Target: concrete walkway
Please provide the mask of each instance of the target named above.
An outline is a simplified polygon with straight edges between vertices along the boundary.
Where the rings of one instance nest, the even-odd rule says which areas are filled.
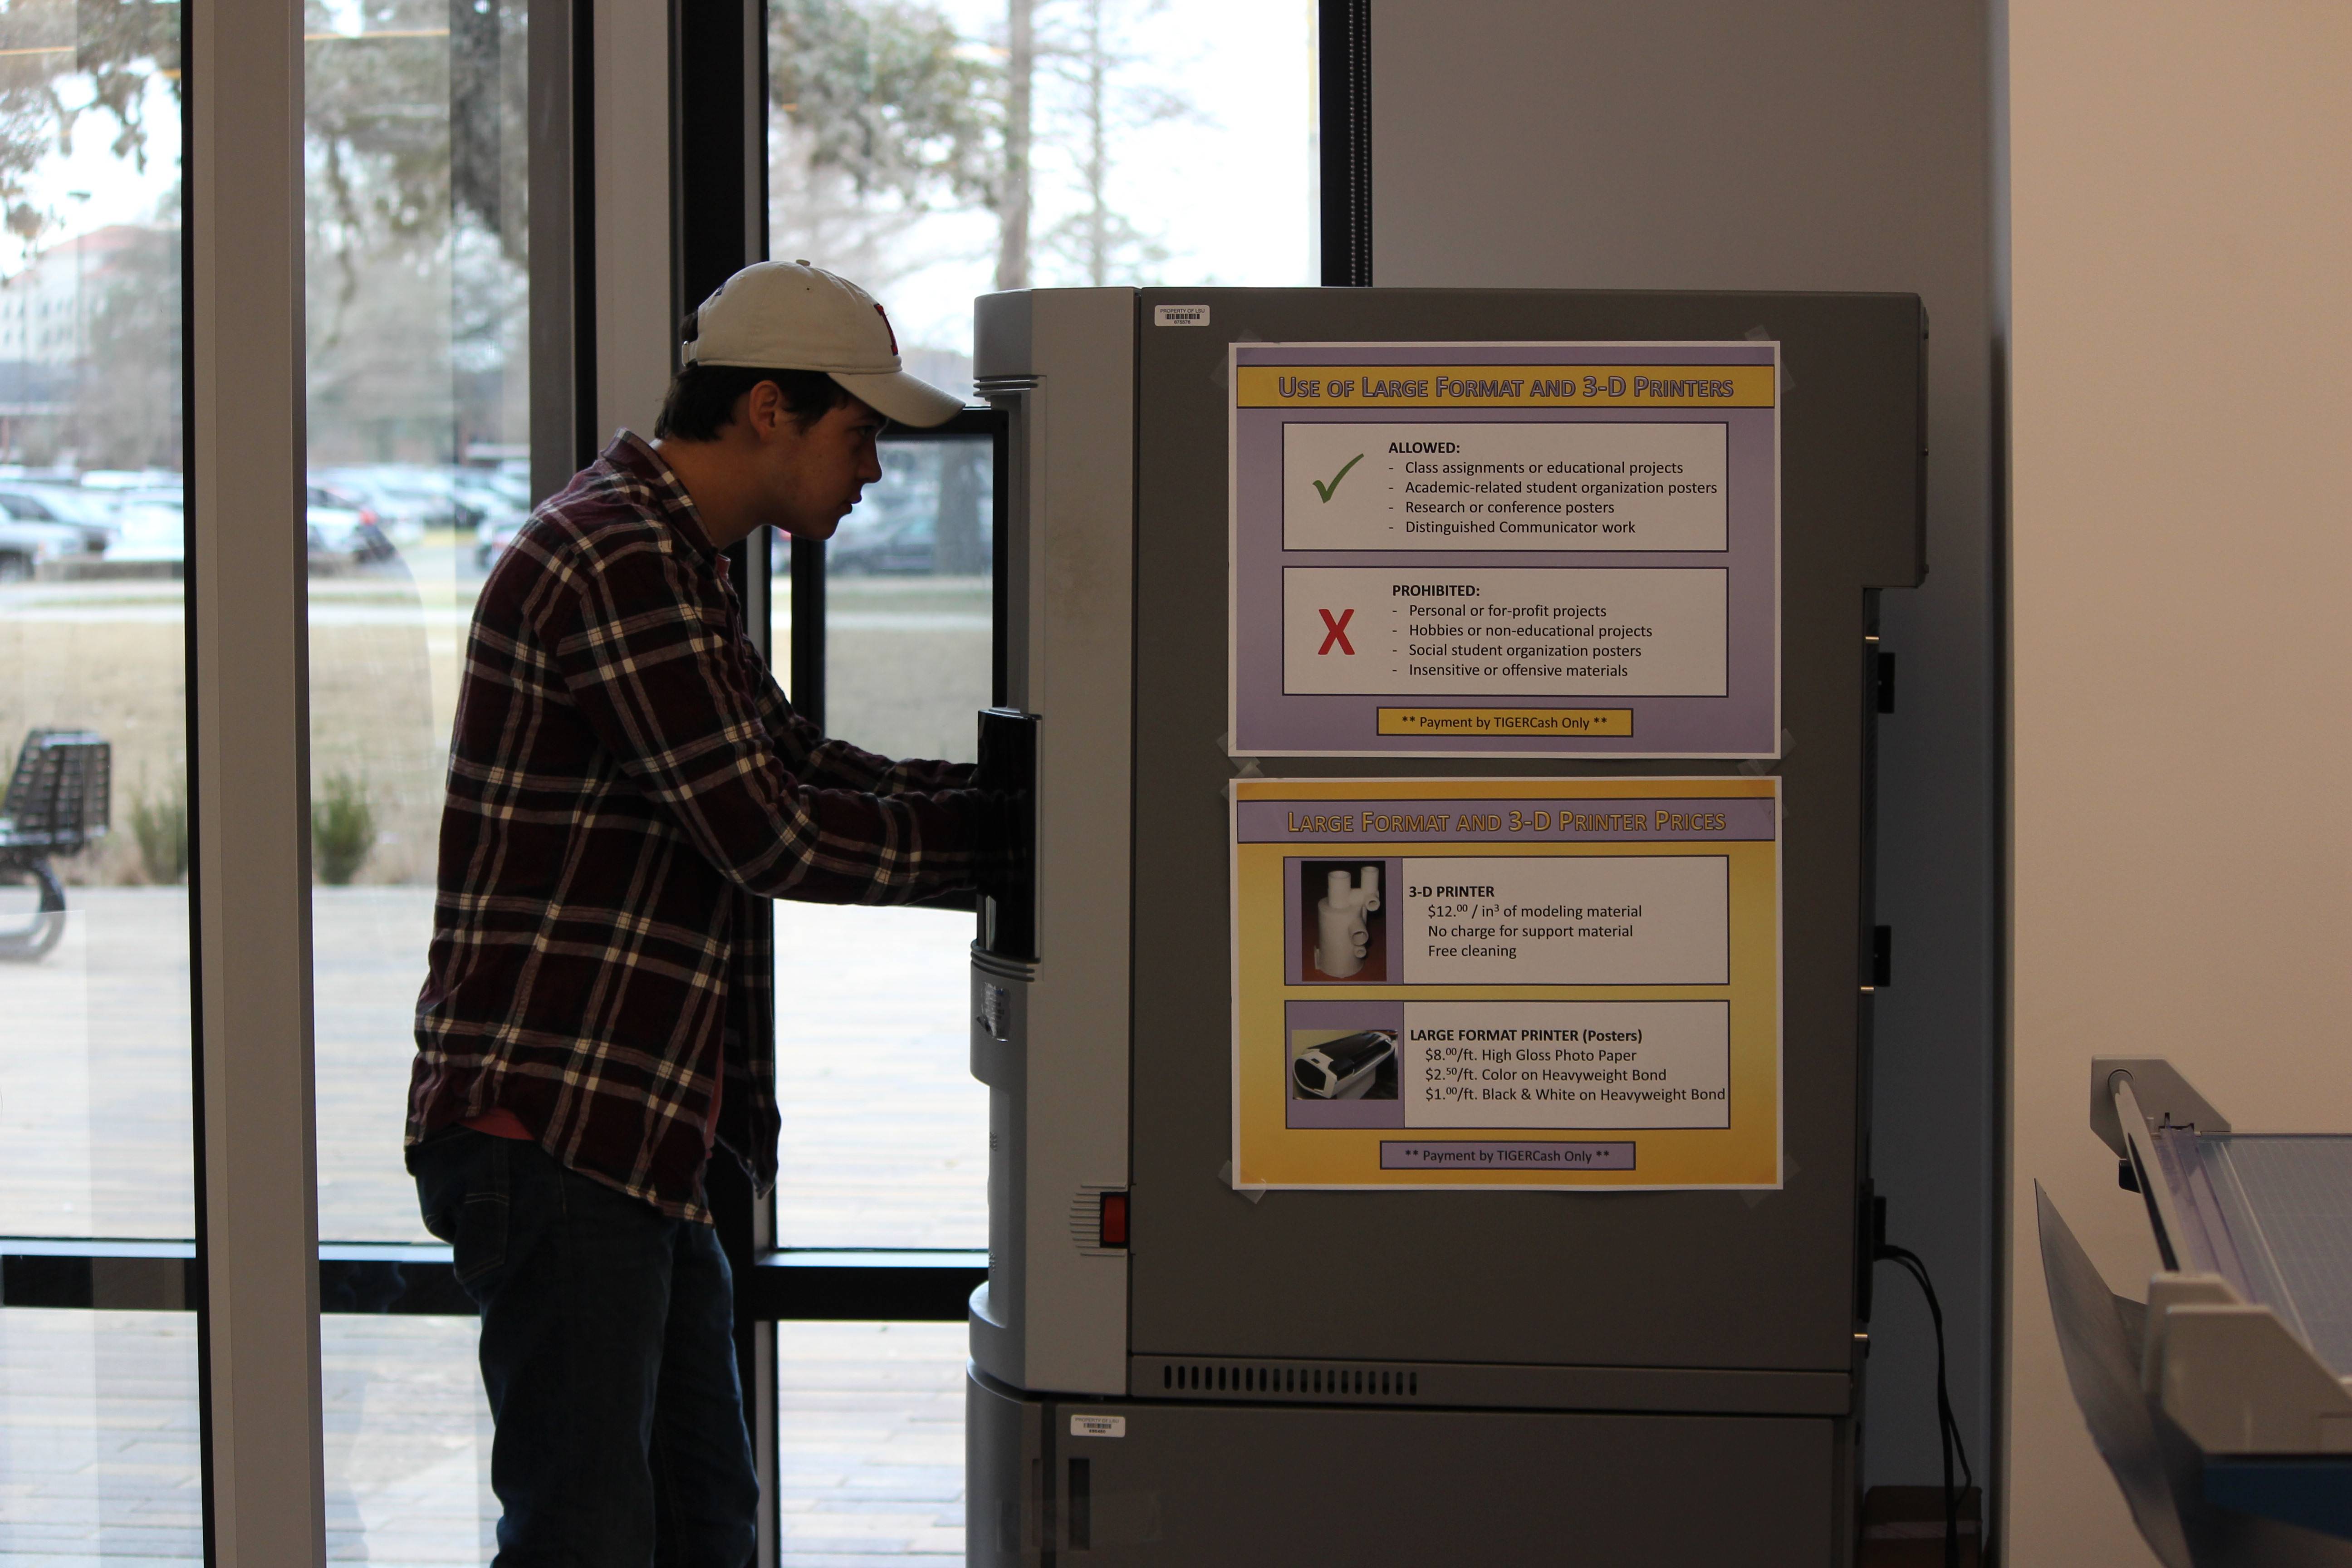
[[[976,1248],[985,1247],[986,1096],[968,1072],[968,917],[937,911],[778,905],[779,1097],[784,1109],[779,1231],[788,1246]],[[0,1236],[167,1237],[191,1235],[186,898],[182,889],[75,889],[67,938],[40,963],[0,964]],[[429,889],[364,887],[318,889],[313,910],[320,1236],[332,1241],[425,1240],[400,1154],[412,1041],[411,1016],[431,921]]]

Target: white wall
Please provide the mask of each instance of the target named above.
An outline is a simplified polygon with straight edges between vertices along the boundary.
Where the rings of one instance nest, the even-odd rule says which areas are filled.
[[[2016,1568],[2150,1563],[2073,1408],[2054,1347],[2034,1237],[2033,1181],[2042,1181],[2116,1289],[2137,1297],[2155,1261],[2138,1202],[2116,1188],[2114,1160],[2085,1126],[2091,1054],[2167,1055],[2242,1129],[2352,1130],[2352,818],[2343,801],[2352,739],[2352,9],[2335,0],[2229,5],[2119,0],[2009,0],[2013,795],[2011,1322],[2008,1562]]]
[[[1881,919],[1896,928],[1895,984],[1879,994],[1875,1168],[1895,1237],[1926,1256],[1953,1329],[1954,1394],[1981,1473],[1988,1446],[1998,1202],[1995,951],[1996,759],[1989,63],[1983,0],[1781,0],[1769,6],[1713,0],[1372,0],[1374,282],[1384,285],[1528,286],[1702,289],[1882,289],[1919,293],[1931,317],[1929,580],[1918,592],[1886,595],[1884,632],[1899,657],[1899,710],[1883,724]],[[1882,1268],[1869,1381],[1864,1468],[1872,1481],[1928,1482],[1939,1476],[1927,1318],[1910,1285]]]

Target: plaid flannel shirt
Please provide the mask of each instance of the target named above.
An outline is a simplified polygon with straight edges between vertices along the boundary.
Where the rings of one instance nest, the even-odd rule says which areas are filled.
[[[650,446],[624,431],[593,464],[538,509],[484,584],[471,626],[451,751],[428,975],[418,1000],[407,1142],[499,1107],[512,1113],[553,1157],[679,1217],[707,1221],[700,1183],[718,1096],[717,1142],[747,1164],[762,1191],[773,1180],[778,1124],[767,1017],[772,959],[753,900],[779,897],[837,903],[895,904],[971,884],[984,816],[967,765],[887,760],[827,739],[793,710],[745,634],[726,558],[709,545],[689,496]]]

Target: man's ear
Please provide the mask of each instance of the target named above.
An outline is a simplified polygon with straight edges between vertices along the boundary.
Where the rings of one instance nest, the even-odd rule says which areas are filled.
[[[763,442],[772,438],[779,425],[790,417],[790,409],[778,384],[774,381],[763,380],[754,384],[744,395],[742,416],[747,428],[755,438]]]

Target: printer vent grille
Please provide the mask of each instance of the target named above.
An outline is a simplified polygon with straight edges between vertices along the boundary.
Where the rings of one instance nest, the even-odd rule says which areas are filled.
[[[1419,1368],[1399,1366],[1296,1363],[1255,1361],[1170,1359],[1159,1362],[1156,1381],[1148,1371],[1134,1391],[1143,1396],[1280,1401],[1398,1403],[1420,1398]]]

